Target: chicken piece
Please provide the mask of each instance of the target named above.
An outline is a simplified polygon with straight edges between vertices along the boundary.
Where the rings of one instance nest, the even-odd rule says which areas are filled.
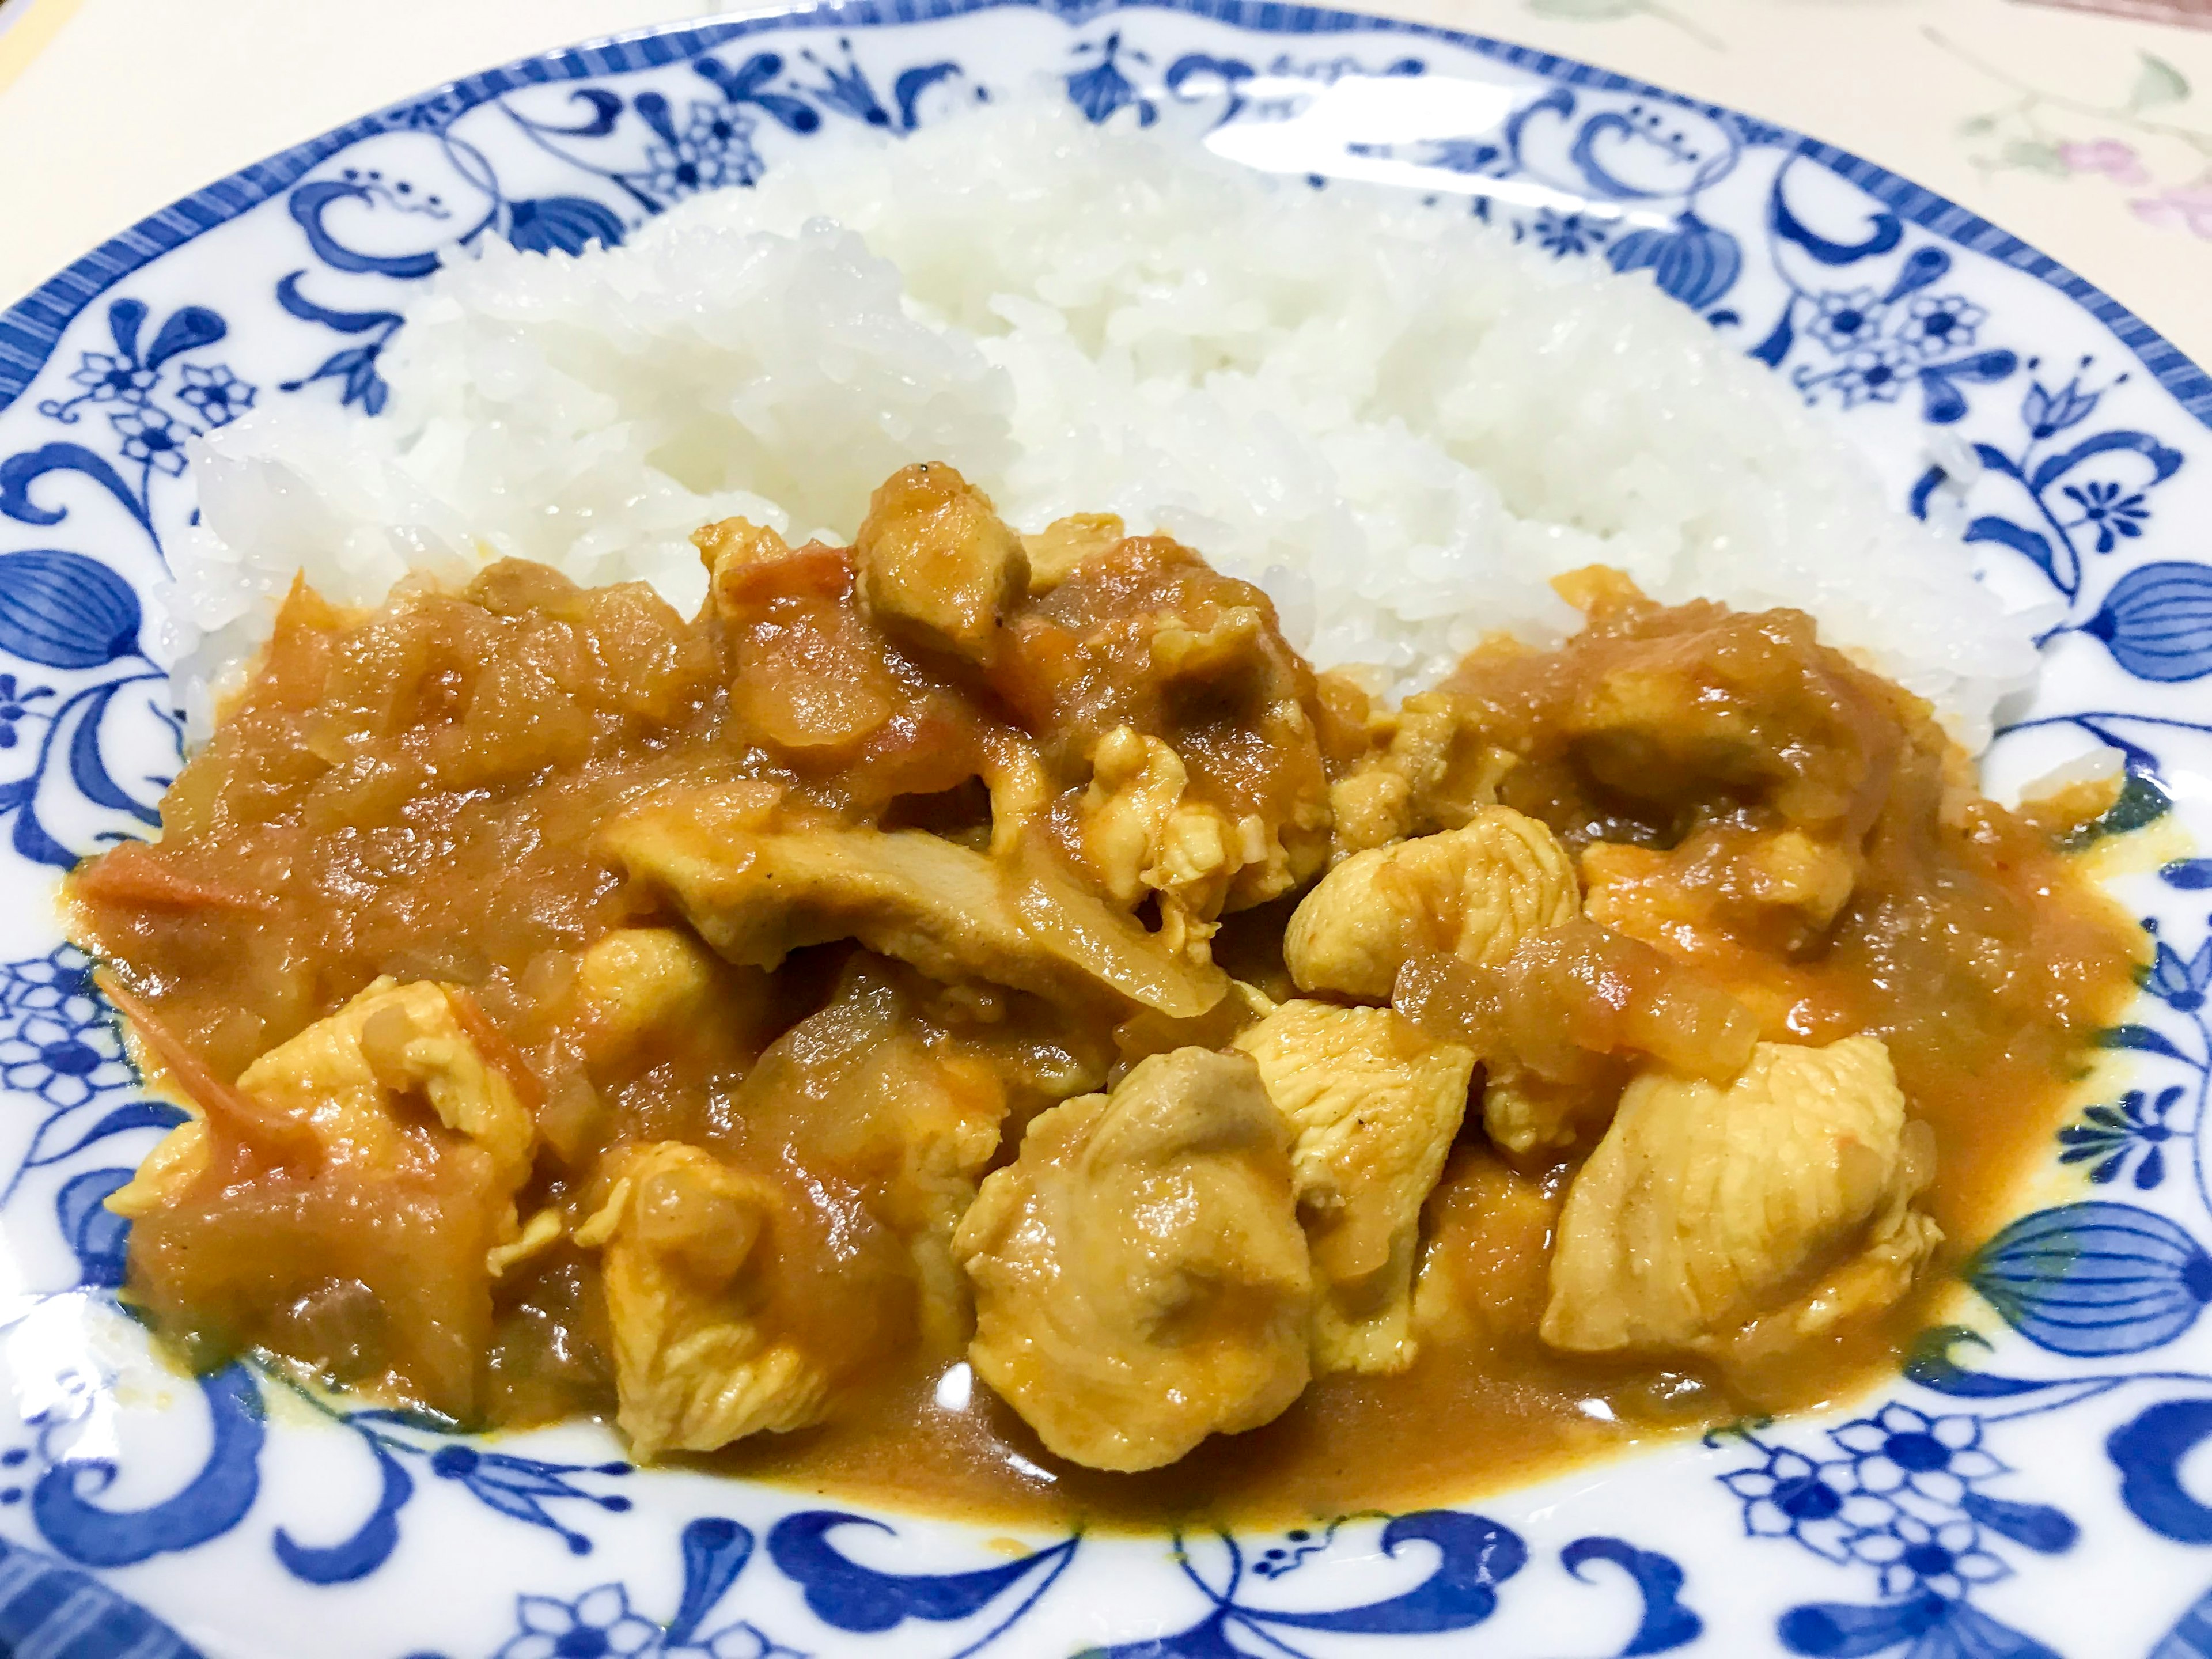
[[[1501,963],[1479,965],[1443,952],[1419,952],[1400,970],[1392,1005],[1437,1040],[1466,1043],[1485,1061],[1484,1127],[1493,1144],[1516,1157],[1589,1145],[1601,1133],[1636,1064],[1644,1058],[1677,1075],[1727,1083],[1747,1064],[1760,1031],[1756,1017],[1701,973],[1643,942],[1613,933],[1583,917],[1525,934]]]
[[[1058,586],[1085,559],[1107,552],[1127,537],[1124,521],[1115,514],[1077,514],[1054,520],[1039,532],[1021,537],[1029,567],[1029,592],[1033,595],[1045,594]]]
[[[568,1231],[562,1211],[549,1206],[534,1212],[511,1242],[495,1247],[486,1253],[486,1269],[492,1279],[501,1278],[507,1271],[541,1255]]]
[[[1661,809],[1680,834],[1719,802],[1770,806],[1784,821],[1846,844],[1856,843],[1877,816],[1898,761],[1902,738],[1897,694],[1815,643],[1814,620],[1800,611],[1712,614],[1705,627],[1623,640],[1607,652],[1603,673],[1581,687],[1561,721],[1577,763],[1597,781],[1626,799]]]
[[[1084,1097],[1042,1113],[1030,1125],[1016,1163],[989,1176],[955,1237],[954,1249],[975,1290],[979,1328],[969,1352],[976,1373],[1009,1402],[1056,1455],[1092,1468],[1131,1472],[1174,1462],[1210,1434],[1239,1432],[1272,1420],[1309,1381],[1312,1279],[1292,1194],[1288,1131],[1248,1056],[1187,1048],[1141,1061],[1110,1094]]]
[[[831,1176],[857,1191],[874,1217],[902,1243],[912,1261],[921,1333],[927,1346],[949,1357],[957,1353],[968,1335],[969,1299],[950,1252],[953,1228],[975,1199],[977,1182],[996,1150],[1010,1102],[1006,1084],[972,1045],[916,1020],[907,975],[887,963],[858,957],[830,1004],[769,1045],[738,1092],[732,1111],[754,1144],[783,1148],[812,1175]]]
[[[1743,1328],[1815,1287],[1813,1301],[1788,1321],[1792,1333],[1807,1334],[1899,1295],[1941,1233],[1907,1206],[1933,1173],[1925,1127],[1910,1126],[1887,1048],[1879,1039],[1858,1036],[1819,1048],[1759,1043],[1741,1075],[1726,1087],[1654,1071],[1640,1074],[1625,1092],[1611,1129],[1575,1179],[1562,1214],[1541,1336],[1552,1346],[1577,1352],[1683,1349],[1725,1354]],[[1816,1281],[1840,1271],[1844,1280],[1822,1295]],[[1869,1265],[1854,1274],[1851,1258]]]
[[[562,1163],[582,1170],[617,1132],[620,1097],[633,1084],[679,1056],[691,1075],[741,1075],[772,1033],[768,1028],[777,1006],[768,974],[725,963],[684,927],[617,927],[569,963],[567,983],[543,998],[546,1024],[534,1035],[543,1036],[546,1096],[535,1115],[543,1144]]]
[[[946,983],[979,979],[1068,1002],[1120,995],[1179,1017],[1200,1013],[1226,992],[1227,978],[1217,969],[1170,956],[1136,922],[1071,879],[1056,879],[1044,863],[1010,870],[980,854],[922,832],[820,829],[783,830],[740,827],[760,821],[722,810],[720,789],[659,796],[616,817],[600,830],[599,847],[637,879],[667,892],[700,934],[725,958],[741,966],[775,969],[793,949],[850,937]]]
[[[716,994],[732,970],[686,930],[674,927],[617,928],[585,951],[578,968],[574,995],[585,1028],[580,1046],[589,1060],[604,1066],[621,1066],[649,1048],[657,1036],[684,1031],[702,1020],[750,1012],[727,1008],[727,1000]],[[763,976],[750,989],[764,1000],[769,988]]]
[[[1577,886],[1571,857],[1544,825],[1507,808],[1485,806],[1462,828],[1355,854],[1330,871],[1298,905],[1285,937],[1285,961],[1301,991],[1336,993],[1370,1002],[1389,1002],[1400,967],[1419,951],[1448,951],[1480,964],[1502,961],[1523,933],[1565,922],[1577,913]]]
[[[783,1202],[775,1187],[728,1168],[702,1149],[673,1141],[626,1147],[609,1159],[602,1175],[606,1197],[574,1237],[585,1247],[600,1249],[604,1289],[612,1334],[620,1425],[641,1462],[670,1450],[707,1451],[762,1430],[790,1431],[817,1419],[826,1401],[825,1378],[795,1342],[777,1337],[761,1316],[757,1267],[767,1254],[763,1240]]]
[[[1431,691],[1408,697],[1395,716],[1383,716],[1376,733],[1386,741],[1330,787],[1336,854],[1340,859],[1405,838],[1464,827],[1483,808],[1495,805],[1498,784],[1516,763],[1511,752],[1486,742],[1464,712],[1464,699]]]
[[[989,794],[990,838],[988,850],[994,859],[1010,855],[1027,826],[1050,808],[1054,786],[1032,742],[1010,731],[999,731],[988,736],[984,743],[984,763],[981,775]]]
[[[1433,1042],[1394,1011],[1299,1000],[1285,1004],[1236,1039],[1235,1046],[1253,1056],[1269,1097],[1293,1128],[1292,1174],[1317,1285],[1312,1351],[1316,1371],[1395,1372],[1410,1366],[1417,1352],[1411,1326],[1411,1294],[1420,1213],[1462,1122],[1475,1058],[1467,1048]]]
[[[738,516],[702,527],[690,537],[709,575],[709,595],[724,620],[741,620],[750,613],[753,579],[790,557],[793,550],[780,533]]]
[[[1166,950],[1201,963],[1211,961],[1209,941],[1237,872],[1280,853],[1256,813],[1234,824],[1221,810],[1189,799],[1188,770],[1170,744],[1124,726],[1109,733],[1095,752],[1093,780],[1080,807],[1084,854],[1112,897],[1134,907],[1147,893],[1157,895],[1160,924],[1157,935]]]
[[[877,489],[854,544],[861,587],[872,616],[879,623],[925,645],[981,665],[995,656],[1004,611],[1026,592],[1030,573],[1022,538],[998,518],[989,499],[948,465],[926,463],[905,467]]]
[[[1122,726],[1168,745],[1188,775],[1182,799],[1217,809],[1233,832],[1239,860],[1219,910],[1224,914],[1255,906],[1304,884],[1326,865],[1328,851],[1328,765],[1357,743],[1321,696],[1312,670],[1284,640],[1264,592],[1207,568],[1195,555],[1164,537],[1133,537],[1091,552],[1014,617],[990,684],[1018,722],[1035,737],[1048,768],[1080,798],[1109,737]]]
[[[453,991],[428,981],[401,985],[389,977],[378,979],[339,1010],[258,1058],[237,1079],[237,1090],[270,1114],[307,1125],[328,1164],[361,1176],[409,1174],[435,1156],[435,1145],[412,1130],[401,1103],[412,1097],[424,1099],[441,1126],[489,1155],[487,1202],[506,1206],[502,1237],[514,1233],[512,1195],[529,1174],[536,1131],[507,1075],[485,1060],[456,1011]],[[135,1219],[175,1200],[208,1170],[211,1147],[207,1123],[197,1116],[170,1132],[135,1178],[106,1200],[112,1212]]]
[[[1851,851],[1793,829],[1765,831],[1717,825],[1697,830],[1668,852],[1625,844],[1595,843],[1583,849],[1581,864],[1589,914],[1625,931],[1664,942],[1682,954],[1723,961],[1751,956],[1759,962],[1796,955],[1822,939],[1856,888],[1862,859]]]

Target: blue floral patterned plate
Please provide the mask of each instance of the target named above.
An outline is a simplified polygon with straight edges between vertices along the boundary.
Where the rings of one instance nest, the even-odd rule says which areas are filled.
[[[99,248],[0,319],[0,1654],[276,1659],[546,1659],[1107,1654],[1169,1659],[1793,1654],[1949,1659],[2212,1659],[2212,1209],[2202,1140],[2212,1060],[2212,861],[2190,858],[2187,826],[2212,808],[2212,380],[2089,285],[1972,215],[1891,174],[1793,133],[1525,50],[1377,20],[1267,3],[896,0],[666,30],[521,62],[367,118],[210,186]],[[1948,513],[1989,577],[2046,605],[2045,675],[1992,750],[1992,767],[2026,775],[2099,741],[2123,752],[2143,854],[2119,889],[2160,933],[2155,968],[2007,1229],[1982,1252],[1907,1376],[1844,1413],[1677,1445],[1468,1504],[1261,1536],[1010,1538],[684,1471],[634,1471],[595,1430],[471,1442],[400,1412],[332,1407],[247,1365],[190,1380],[161,1366],[118,1301],[126,1230],[101,1204],[177,1111],[143,1095],[51,900],[69,864],[116,837],[149,834],[179,745],[141,599],[193,508],[180,446],[258,403],[296,397],[380,412],[380,363],[412,287],[477,241],[579,251],[700,190],[744,184],[873,126],[896,133],[1042,72],[1095,120],[1182,115],[1215,149],[1284,171],[1399,181],[1568,257],[1641,270],[1841,422],[1915,514]],[[1350,76],[1419,78],[1419,120],[1366,134],[1305,118],[1325,88]]]

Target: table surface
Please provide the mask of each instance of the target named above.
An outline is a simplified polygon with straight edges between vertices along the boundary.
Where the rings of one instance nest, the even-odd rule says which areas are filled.
[[[1923,182],[2037,245],[2126,303],[2203,362],[2212,356],[2212,0],[1369,0],[1369,8],[1537,46],[1802,129]],[[333,0],[0,0],[0,302],[25,292],[119,228],[214,178],[374,107],[444,80],[534,51],[696,13],[703,0],[379,0],[370,7]]]

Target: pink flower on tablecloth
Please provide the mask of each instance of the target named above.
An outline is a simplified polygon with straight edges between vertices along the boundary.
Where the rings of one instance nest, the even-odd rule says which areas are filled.
[[[2070,142],[2059,144],[2058,153],[2067,167],[2076,173],[2100,173],[2122,184],[2148,184],[2152,178],[2132,146],[2122,141],[2108,137],[2085,142]]]
[[[2212,182],[2202,182],[2188,185],[2169,187],[2157,197],[2135,198],[2129,204],[2135,215],[2145,222],[2162,228],[2184,228],[2200,238],[2212,241]]]

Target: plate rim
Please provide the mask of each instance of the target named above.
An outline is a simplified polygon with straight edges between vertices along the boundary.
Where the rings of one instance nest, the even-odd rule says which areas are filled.
[[[458,115],[512,90],[654,70],[736,39],[775,40],[780,32],[915,28],[1017,9],[1066,25],[1068,41],[1114,18],[1199,19],[1246,32],[1270,50],[1307,45],[1324,52],[1383,39],[1430,40],[1475,53],[1482,62],[1575,88],[1657,99],[1725,123],[1730,131],[1791,158],[1802,155],[1863,191],[1875,207],[2069,299],[2196,422],[2212,428],[2212,379],[2145,323],[2062,264],[1958,205],[1896,173],[1788,128],[1552,53],[1449,28],[1335,9],[1229,0],[845,0],[831,3],[798,3],[742,19],[678,20],[514,60],[389,104],[196,191],[112,239],[0,316],[0,416],[52,365],[60,341],[103,295],[161,258],[288,191],[331,155],[380,134],[408,130],[410,116]],[[52,325],[53,335],[15,387],[8,384],[9,331],[41,296],[66,292],[66,279],[111,249],[129,258],[85,291]],[[1649,1619],[1667,1612],[1661,1578],[1637,1579]],[[871,1498],[860,1505],[872,1515],[899,1511],[933,1524],[948,1517]],[[1016,1625],[1049,1585],[1048,1580],[976,1648]],[[139,235],[167,220],[173,240],[159,244]],[[1468,1512],[1488,1498],[1455,1500]],[[147,1610],[176,1605],[149,1595]],[[2211,562],[2191,549],[2191,562]],[[13,1541],[0,1538],[0,1559]]]
[[[679,57],[678,45],[710,47],[731,40],[796,28],[898,27],[1010,9],[1054,17],[1074,27],[1114,12],[1167,11],[1274,36],[1387,33],[1440,41],[1568,85],[1662,98],[1776,141],[1837,173],[1907,222],[2033,277],[2080,306],[2116,337],[2188,416],[2212,430],[2212,375],[2139,314],[2051,255],[1961,204],[1899,173],[1784,124],[1705,100],[1573,58],[1472,31],[1353,9],[1266,0],[794,0],[794,3],[741,18],[684,18],[545,50],[423,89],[238,169],[157,210],[82,255],[0,313],[0,415],[4,415],[43,369],[69,325],[103,293],[147,264],[283,192],[324,160],[427,105],[456,100],[465,111],[510,89],[659,67]]]

